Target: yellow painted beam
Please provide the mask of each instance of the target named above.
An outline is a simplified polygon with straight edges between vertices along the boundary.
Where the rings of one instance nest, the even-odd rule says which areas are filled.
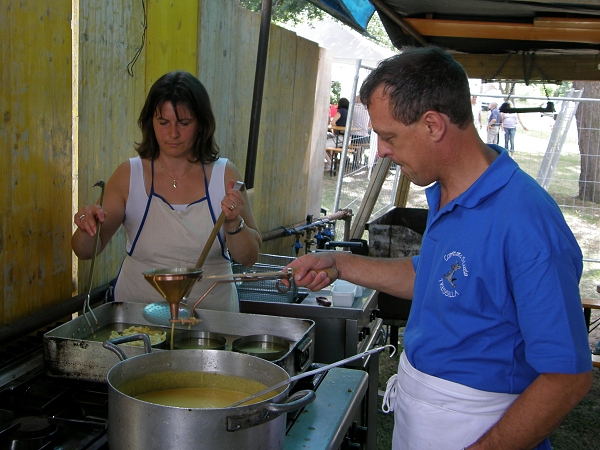
[[[404,20],[409,24],[421,35],[427,37],[449,37],[483,39],[521,40],[530,41],[565,42],[571,42],[591,44],[598,44],[600,40],[600,29],[588,29],[542,27],[529,24],[448,20],[405,18]]]

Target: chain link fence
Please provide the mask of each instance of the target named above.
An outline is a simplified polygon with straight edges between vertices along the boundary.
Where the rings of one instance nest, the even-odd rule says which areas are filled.
[[[584,272],[581,284],[581,295],[585,298],[597,297],[596,288],[600,283],[600,234],[598,228],[600,220],[600,181],[599,177],[600,155],[600,122],[585,121],[593,125],[579,126],[576,117],[596,117],[600,108],[600,99],[580,98],[581,91],[570,91],[567,98],[550,98],[555,104],[556,113],[520,113],[521,119],[526,130],[519,126],[514,138],[515,148],[513,156],[521,168],[537,180],[556,200],[582,249],[584,257]],[[358,165],[351,154],[346,154],[348,161],[342,168],[342,175],[325,172],[323,187],[323,208],[332,213],[337,199],[337,209],[351,209],[355,214],[365,196],[376,154],[376,137],[371,136],[370,146],[363,149]],[[400,173],[393,164],[380,191],[370,221],[379,216],[383,210],[393,206]],[[410,185],[407,207],[416,208],[427,208],[423,187]],[[533,97],[512,97],[520,100],[516,107],[526,100],[529,104],[548,99]],[[481,118],[484,123],[480,133],[484,142],[486,137],[485,124],[488,112]],[[343,225],[337,224],[336,235],[343,238]],[[505,146],[505,135],[500,133],[499,144]],[[360,71],[367,72],[371,69],[360,66]],[[356,78],[364,78],[364,72]],[[582,160],[585,168],[582,174]]]

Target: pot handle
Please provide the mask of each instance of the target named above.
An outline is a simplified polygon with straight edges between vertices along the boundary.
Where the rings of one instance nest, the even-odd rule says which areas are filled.
[[[151,353],[151,343],[150,339],[148,335],[144,333],[138,333],[109,340],[103,341],[103,347],[114,352],[118,356],[121,361],[127,359],[127,356],[122,349],[116,346],[119,344],[140,340],[144,341],[144,348],[146,353]]]
[[[297,410],[302,408],[313,402],[317,396],[313,390],[300,390],[289,397],[285,403],[277,404],[279,403],[270,403],[265,405],[265,409],[269,410],[269,411],[278,415],[281,414]]]
[[[315,391],[309,390],[301,390],[290,396],[285,403],[268,403],[257,408],[248,410],[244,414],[237,416],[231,416],[227,417],[227,431],[233,432],[252,427],[257,426],[275,419],[281,415],[281,414],[297,410],[311,403],[316,397]]]
[[[305,336],[298,344],[295,349],[295,361],[296,367],[298,372],[303,372],[307,368],[311,361],[310,352],[310,347],[313,342],[312,338],[309,336]]]

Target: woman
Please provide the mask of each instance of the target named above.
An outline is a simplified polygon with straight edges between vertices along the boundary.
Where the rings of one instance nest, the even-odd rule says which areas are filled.
[[[349,102],[347,98],[340,98],[337,105],[337,111],[334,115],[330,120],[330,126],[344,127],[346,126],[347,118],[348,114]],[[339,130],[334,130],[335,137],[335,146],[340,147],[341,145],[340,136],[344,136],[344,132]]]
[[[222,210],[226,218],[203,266],[204,276],[231,273],[230,256],[241,264],[249,266],[257,261],[261,239],[246,193],[233,189],[236,180],[242,180],[238,170],[228,159],[219,158],[219,149],[214,139],[215,121],[207,91],[197,78],[187,72],[177,71],[164,74],[152,86],[138,120],[143,140],[135,145],[138,156],[122,163],[106,183],[104,207],[95,204],[82,207],[73,218],[78,228],[72,238],[72,248],[80,259],[91,259],[97,220],[102,222],[100,237],[101,252],[120,226],[124,227],[127,237],[126,255],[117,278],[114,294],[115,300],[126,302],[152,302],[165,300],[143,277],[143,272],[152,268],[194,267]],[[234,283],[221,283],[200,304],[200,308],[232,311],[239,311],[237,294]],[[198,282],[189,297],[196,300],[211,286],[211,282]]]
[[[340,98],[338,102],[337,108],[337,112],[335,114],[331,119],[331,125],[336,126],[345,127],[348,113],[349,104],[349,100],[345,98]]]
[[[517,123],[521,124],[521,125],[526,132],[527,128],[524,126],[518,113],[502,113],[502,129],[505,134],[505,147],[509,152],[511,156],[514,154],[515,149],[514,144],[514,140],[516,132],[517,127]],[[508,101],[509,106],[512,107],[512,102]]]

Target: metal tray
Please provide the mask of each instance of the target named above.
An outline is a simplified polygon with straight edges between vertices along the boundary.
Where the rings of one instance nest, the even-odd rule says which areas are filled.
[[[80,316],[46,333],[43,339],[43,355],[46,374],[52,376],[98,382],[106,382],[107,372],[120,361],[113,352],[101,347],[106,329],[122,329],[132,325],[148,326],[154,329],[164,328],[167,332],[167,344],[170,339],[170,327],[158,327],[146,321],[143,317],[143,309],[147,304],[137,303],[110,302],[93,309],[101,330],[97,333],[93,333],[84,317]],[[290,351],[281,358],[272,362],[283,368],[292,376],[305,370],[313,361],[314,354],[315,324],[312,320],[252,314],[236,313],[197,309],[197,316],[203,321],[190,329],[221,334],[227,339],[227,349],[231,351],[231,343],[238,338],[251,335],[268,334],[286,339],[290,342]],[[144,348],[122,345],[122,349],[128,357],[144,354]],[[175,330],[189,330],[188,326],[178,325]],[[171,351],[169,350],[153,349],[152,351]]]

